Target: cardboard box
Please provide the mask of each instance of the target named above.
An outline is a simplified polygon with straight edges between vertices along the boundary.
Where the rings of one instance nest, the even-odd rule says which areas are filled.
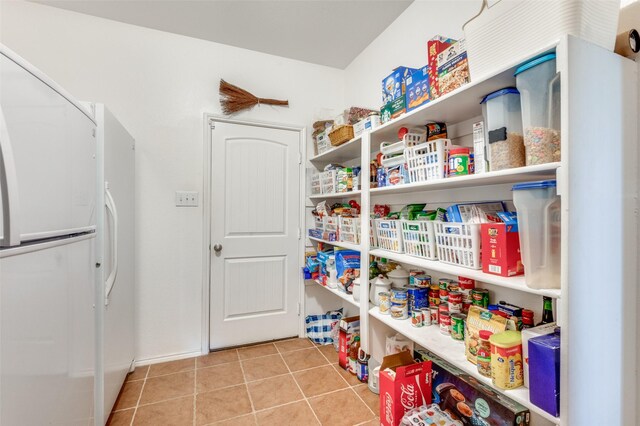
[[[529,388],[529,360],[528,341],[532,338],[553,333],[556,327],[557,327],[556,323],[548,323],[550,324],[545,324],[535,327],[527,329],[522,330],[521,335],[522,339],[523,357],[524,386]]]
[[[404,96],[388,103],[381,108],[381,121],[383,124],[391,120],[400,116],[406,112],[406,100]]]
[[[488,158],[486,151],[485,132],[485,126],[483,121],[480,121],[473,124],[473,128],[472,133],[473,137],[474,167],[474,174],[481,174],[489,171]]]
[[[380,115],[374,115],[366,118],[357,122],[354,126],[354,136],[358,136],[366,130],[370,130],[375,128],[381,125]]]
[[[380,424],[384,426],[398,426],[406,411],[422,406],[430,404],[432,391],[431,384],[431,361],[416,362],[409,351],[405,351],[384,357],[380,370],[379,386],[380,390]]]
[[[440,408],[454,415],[465,424],[520,426],[528,426],[530,422],[530,413],[528,409],[520,404],[495,391],[429,351],[419,349],[415,354],[416,359],[432,361],[432,401],[438,404]],[[460,401],[460,393],[463,397],[464,401]],[[471,413],[470,417],[462,412]],[[463,403],[466,407],[460,406],[459,402]],[[452,394],[452,389],[458,392]]]
[[[530,385],[530,398],[531,402],[553,416],[559,416],[560,396],[560,333],[553,333],[533,338],[528,341]]]
[[[425,66],[412,74],[405,79],[406,94],[405,97],[406,111],[408,112],[415,109],[431,100],[431,95],[429,85],[430,84],[429,79],[428,66]]]
[[[516,221],[515,225],[507,223],[489,223],[481,225],[482,268],[483,272],[506,277],[520,275],[524,274],[524,268],[521,259],[519,235]]]
[[[352,316],[354,317],[341,318],[339,326],[340,327],[339,334],[339,364],[343,369],[348,369],[349,362],[348,357],[349,347],[355,337],[359,336],[360,328],[360,316]]]
[[[499,222],[500,220],[496,213],[505,211],[505,204],[501,201],[492,201],[494,202],[470,203],[464,203],[452,205],[447,208],[447,221],[452,222],[468,222],[470,219],[475,206],[476,207],[482,210],[486,215],[488,220],[494,222]]]
[[[450,92],[465,84],[470,82],[470,75],[466,49],[466,45],[464,39],[462,39],[447,48],[438,54],[438,63],[437,67],[438,79],[438,91],[440,96]]]
[[[440,53],[452,44],[457,40],[437,35],[427,42],[427,48],[428,70],[430,81],[430,88],[431,100],[435,99],[439,96],[438,83],[438,69],[437,60]]]
[[[405,92],[405,78],[411,75],[416,69],[401,66],[394,69],[393,72],[382,80],[382,103],[386,104],[395,100],[401,97],[404,98]]]

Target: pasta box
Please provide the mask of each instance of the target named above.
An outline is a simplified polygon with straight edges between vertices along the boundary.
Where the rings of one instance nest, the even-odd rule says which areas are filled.
[[[384,426],[398,426],[406,412],[431,403],[431,360],[416,362],[409,351],[404,351],[396,354],[385,356],[380,369],[379,385],[380,393],[380,424]]]
[[[403,96],[384,105],[381,109],[381,122],[385,123],[393,119],[398,117],[406,112],[406,100],[404,96]]]
[[[360,334],[360,316],[354,316],[353,317],[341,318],[339,325],[339,365],[344,369],[348,369],[349,360],[348,359],[349,347],[354,338]]]
[[[418,70],[407,67],[401,66],[394,69],[393,72],[382,80],[382,103],[386,104],[401,97],[404,98],[405,92],[405,78]]]
[[[520,275],[524,274],[524,269],[521,258],[519,235],[517,224],[517,219],[515,213],[497,212],[498,216],[505,222],[486,223],[481,225],[482,268],[483,272],[506,277]]]
[[[444,50],[457,40],[437,35],[427,42],[428,71],[430,82],[430,99],[435,99],[439,96],[438,83],[438,55]]]
[[[465,84],[470,82],[470,76],[465,41],[462,39],[446,48],[438,54],[437,64],[438,84],[438,91],[440,96],[450,92]]]
[[[412,74],[405,79],[406,93],[405,97],[406,111],[408,112],[431,100],[431,95],[429,85],[429,79],[428,66],[425,66]]]
[[[416,360],[431,361],[432,375],[432,402],[439,405],[441,409],[453,415],[465,425],[487,425],[526,426],[530,425],[530,413],[527,408],[492,389],[471,376],[432,353],[425,350],[418,350],[414,353]]]

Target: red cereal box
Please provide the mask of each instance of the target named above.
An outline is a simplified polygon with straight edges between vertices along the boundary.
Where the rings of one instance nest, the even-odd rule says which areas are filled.
[[[437,35],[427,42],[427,51],[429,80],[431,96],[430,97],[431,100],[435,99],[439,96],[438,73],[438,55],[449,46],[456,42],[456,40]]]
[[[431,403],[431,376],[431,361],[415,362],[409,350],[384,357],[380,371],[379,385],[380,389],[380,425],[385,426],[398,426],[406,412],[415,408]]]
[[[519,236],[518,229],[506,223],[490,223],[481,225],[482,263],[483,272],[508,277],[524,274],[524,268],[521,259]]]

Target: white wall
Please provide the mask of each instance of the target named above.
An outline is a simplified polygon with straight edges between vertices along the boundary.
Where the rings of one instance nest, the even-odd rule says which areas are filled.
[[[427,41],[437,34],[457,39],[463,37],[462,25],[480,10],[481,0],[416,0],[345,69],[346,104],[377,108],[381,107],[381,81],[396,67],[401,65],[415,68],[419,68],[427,64]]]
[[[218,81],[224,78],[263,97],[290,99],[290,108],[261,107],[238,116],[242,118],[310,126],[313,120],[344,107],[343,71],[115,22],[21,1],[0,1],[0,41],[35,65],[80,99],[106,103],[136,139],[136,210],[136,244],[138,295],[137,359],[148,359],[199,351],[201,343],[202,245],[202,208],[175,208],[174,190],[203,190],[203,112],[219,113]]]

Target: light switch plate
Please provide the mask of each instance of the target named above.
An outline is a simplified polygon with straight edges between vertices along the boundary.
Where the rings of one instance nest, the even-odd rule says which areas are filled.
[[[199,193],[192,191],[176,191],[175,196],[175,203],[177,207],[197,207],[199,202]]]

